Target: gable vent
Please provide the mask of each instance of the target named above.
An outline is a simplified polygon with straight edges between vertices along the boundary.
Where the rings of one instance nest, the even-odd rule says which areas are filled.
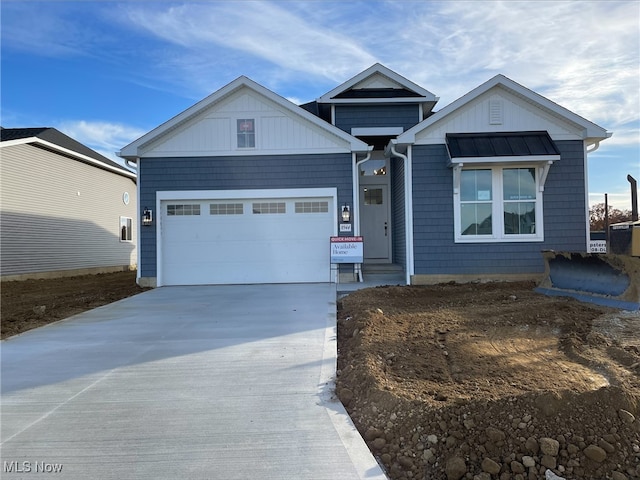
[[[503,105],[502,100],[498,99],[491,99],[489,102],[489,123],[492,125],[499,125],[503,124]]]

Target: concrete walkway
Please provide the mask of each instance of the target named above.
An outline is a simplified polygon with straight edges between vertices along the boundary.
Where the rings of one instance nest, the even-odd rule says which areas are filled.
[[[2,478],[24,478],[26,474],[62,470],[51,478],[82,479],[291,479],[334,480],[387,479],[333,394],[336,352],[335,308],[336,286],[328,284],[293,285],[162,287],[9,339],[1,343],[2,377],[1,448]]]

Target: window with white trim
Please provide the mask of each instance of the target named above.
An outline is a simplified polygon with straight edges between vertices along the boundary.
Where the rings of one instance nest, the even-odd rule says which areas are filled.
[[[456,179],[454,198],[455,237],[456,242],[486,242],[543,241],[542,214],[542,190],[540,186],[540,174],[535,166],[485,166],[461,169]]]
[[[244,119],[237,119],[237,148],[255,148],[255,119],[251,118],[246,118]]]
[[[126,217],[120,217],[120,242],[132,242],[132,218]]]

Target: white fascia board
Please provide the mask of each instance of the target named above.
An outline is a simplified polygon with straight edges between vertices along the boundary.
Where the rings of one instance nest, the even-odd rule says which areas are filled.
[[[265,156],[300,154],[337,154],[352,153],[350,149],[337,147],[335,148],[316,148],[292,150],[258,150],[246,149],[240,150],[218,151],[213,152],[211,151],[153,151],[153,158],[162,158],[201,157],[206,157],[210,158],[223,157]],[[363,153],[358,150],[357,153]]]
[[[80,161],[120,175],[134,179],[138,178],[137,177],[136,173],[128,171],[123,166],[122,169],[103,163],[98,160],[75,151],[65,148],[54,143],[49,142],[38,137],[28,137],[26,138],[0,142],[0,147],[7,147],[26,144],[36,146],[38,145],[52,151],[60,153],[62,155],[74,158]]]
[[[350,105],[361,104],[417,104],[415,103],[423,104],[427,103],[432,105],[436,103],[435,101],[426,98],[422,96],[418,97],[404,97],[382,98],[348,98],[332,99],[329,103],[336,104],[346,104]]]
[[[332,99],[337,95],[351,88],[374,74],[380,74],[386,77],[408,89],[414,91],[426,99],[426,101],[437,102],[438,98],[432,93],[384,66],[379,63],[376,63],[364,71],[353,77],[337,87],[323,95],[317,99],[317,103],[329,103],[340,102],[341,99]]]
[[[612,135],[603,128],[593,123],[504,76],[500,74],[469,92],[402,134],[397,139],[399,144],[413,144],[417,133],[426,129],[493,88],[499,86],[521,97],[540,108],[573,124],[582,130],[583,139],[589,139],[593,142],[606,139]]]
[[[368,152],[368,145],[360,140],[348,134],[342,130],[330,124],[295,104],[246,77],[242,76],[235,80],[149,132],[123,148],[117,155],[132,160],[139,157],[139,152],[141,148],[184,123],[212,105],[236,91],[244,87],[248,88],[261,95],[293,114],[299,116],[345,141],[349,143],[351,150],[357,152]]]
[[[381,136],[392,135],[397,136],[403,132],[403,127],[355,127],[351,129],[351,135],[356,136]]]
[[[207,200],[211,199],[220,200],[243,199],[261,199],[280,198],[329,197],[337,199],[337,189],[334,187],[326,188],[308,188],[286,189],[268,189],[224,190],[197,190],[175,191],[160,191],[156,192],[156,198],[157,202],[169,200]]]

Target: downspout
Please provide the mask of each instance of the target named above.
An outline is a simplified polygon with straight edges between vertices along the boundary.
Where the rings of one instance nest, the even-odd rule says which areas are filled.
[[[359,195],[359,166],[371,159],[371,153],[374,147],[369,147],[366,156],[360,160],[352,163],[352,180],[353,208],[354,236],[360,236]],[[363,282],[361,265],[355,265],[358,282]]]
[[[396,141],[394,138],[391,142],[391,153],[397,157],[403,159],[404,163],[404,172],[405,194],[404,204],[405,214],[405,229],[406,257],[405,280],[407,285],[411,285],[411,277],[414,273],[413,256],[413,216],[411,208],[412,189],[411,176],[411,163],[407,155],[401,153],[396,150]],[[409,144],[407,152],[410,156],[411,152],[411,147]]]

